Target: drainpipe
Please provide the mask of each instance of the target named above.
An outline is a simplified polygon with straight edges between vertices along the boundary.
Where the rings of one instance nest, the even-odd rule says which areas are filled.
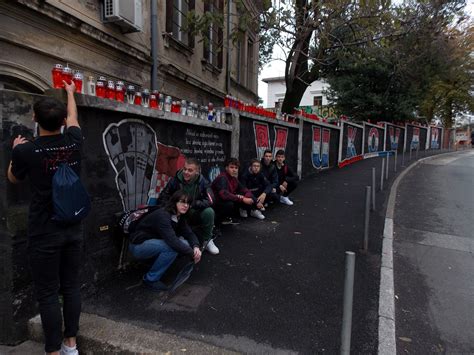
[[[226,81],[226,93],[230,95],[230,74],[231,58],[230,37],[230,20],[231,4],[231,0],[227,0],[227,34],[226,38],[227,46],[227,54]]]
[[[158,80],[157,76],[158,60],[157,45],[158,31],[157,24],[158,26],[157,19],[157,12],[158,14],[157,4],[158,0],[151,0],[151,52],[152,60],[151,83],[151,90],[158,90]]]

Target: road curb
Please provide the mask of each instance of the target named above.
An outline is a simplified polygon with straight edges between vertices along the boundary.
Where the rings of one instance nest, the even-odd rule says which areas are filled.
[[[378,355],[391,355],[396,354],[395,317],[395,302],[393,256],[393,238],[394,214],[397,190],[399,183],[407,173],[421,162],[432,159],[441,155],[452,154],[457,152],[447,152],[419,159],[405,169],[395,180],[391,187],[390,193],[387,205],[383,235],[382,258],[381,262],[379,300],[379,308],[378,315],[379,319],[378,336]]]

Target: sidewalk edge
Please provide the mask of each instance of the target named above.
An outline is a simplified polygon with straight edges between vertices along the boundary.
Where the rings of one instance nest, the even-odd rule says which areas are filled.
[[[413,168],[423,161],[432,159],[441,155],[456,153],[454,152],[447,152],[419,159],[407,167],[395,180],[391,187],[390,193],[387,205],[383,235],[383,243],[380,276],[379,305],[378,318],[379,318],[378,335],[378,355],[391,355],[396,354],[395,315],[395,302],[393,258],[393,233],[395,204],[398,185],[405,175]]]

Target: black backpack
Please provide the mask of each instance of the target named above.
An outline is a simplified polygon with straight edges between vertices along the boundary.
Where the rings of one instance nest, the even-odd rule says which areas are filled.
[[[53,213],[52,219],[60,224],[74,224],[79,222],[89,214],[91,207],[90,197],[78,176],[66,161],[61,161],[52,178],[52,191]],[[42,147],[32,141],[32,143],[42,151],[48,158],[52,158],[50,154]]]

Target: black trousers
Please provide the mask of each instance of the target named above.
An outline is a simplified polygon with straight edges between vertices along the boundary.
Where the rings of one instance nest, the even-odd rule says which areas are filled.
[[[216,215],[215,220],[217,225],[220,225],[225,218],[228,217],[233,217],[238,215],[238,209],[241,208],[245,208],[248,206],[245,204],[240,202],[228,201],[218,201],[213,207],[214,210]]]
[[[83,233],[80,226],[75,226],[70,229],[65,229],[59,233],[38,235],[29,237],[28,254],[37,299],[45,338],[45,352],[59,351],[63,337],[76,337],[78,330],[81,305],[79,271],[82,258]],[[63,297],[63,313],[61,316],[61,308],[59,300],[60,293]],[[63,316],[65,329],[62,335],[62,320]]]

